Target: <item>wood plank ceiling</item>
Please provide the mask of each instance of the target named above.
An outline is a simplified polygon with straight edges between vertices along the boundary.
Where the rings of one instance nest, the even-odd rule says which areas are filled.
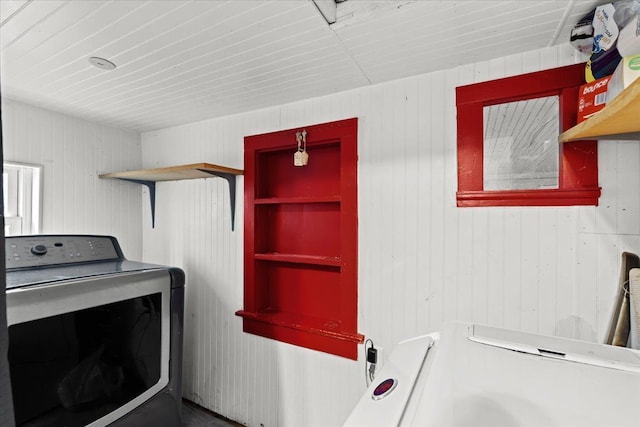
[[[441,69],[566,42],[576,21],[602,1],[443,1],[409,0],[380,1],[348,0],[337,4],[337,21],[329,26],[311,0],[238,1],[204,0],[188,1],[86,0],[3,0],[0,4],[0,82],[3,96],[121,128],[146,131],[310,98]],[[103,57],[117,64],[116,70],[104,71],[89,65],[88,57]]]

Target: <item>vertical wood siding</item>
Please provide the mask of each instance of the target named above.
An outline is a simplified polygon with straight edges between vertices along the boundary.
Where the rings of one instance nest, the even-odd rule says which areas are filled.
[[[599,143],[601,199],[599,207],[519,208],[456,208],[456,124],[454,90],[455,86],[580,62],[573,49],[566,44],[288,105],[142,134],[143,165],[147,168],[205,161],[243,169],[243,136],[353,117],[359,117],[359,331],[384,348],[387,357],[399,340],[439,329],[444,321],[463,320],[522,330],[602,342],[607,329],[618,282],[620,255],[623,251],[640,252],[640,143],[607,141]],[[242,178],[238,179],[236,231],[231,233],[226,183],[219,179],[161,183],[158,187],[156,229],[150,229],[146,198],[143,205],[144,255],[146,261],[177,265],[185,269],[187,277],[187,302],[185,328],[184,396],[212,410],[250,426],[340,426],[364,390],[363,358],[356,362],[242,333],[241,319],[233,315],[242,305]]]
[[[139,134],[93,123],[8,99],[2,99],[3,148],[5,160],[43,165],[43,209],[42,234],[102,234],[118,237],[126,257],[139,260],[142,256],[141,199],[139,186],[111,180],[98,179],[98,173],[140,169],[141,150]]]

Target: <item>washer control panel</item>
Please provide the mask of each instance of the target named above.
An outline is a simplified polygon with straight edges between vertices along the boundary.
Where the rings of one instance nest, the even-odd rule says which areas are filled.
[[[6,265],[7,269],[39,267],[43,266],[60,265],[109,260],[124,259],[116,239],[109,236],[65,235],[37,235],[35,236],[10,236],[5,239]]]

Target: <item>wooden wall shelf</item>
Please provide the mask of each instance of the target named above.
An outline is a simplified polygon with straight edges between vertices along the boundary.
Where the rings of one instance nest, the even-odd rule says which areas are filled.
[[[581,140],[640,140],[640,78],[636,80],[611,101],[600,111],[585,121],[560,134],[558,138],[559,143]]]
[[[242,170],[206,163],[192,164],[168,167],[100,174],[98,178],[105,179],[117,179],[144,185],[149,188],[152,220],[152,227],[155,227],[155,182],[170,181],[219,177],[225,179],[229,185],[231,216],[231,229],[234,230],[236,183],[235,176],[244,174]]]

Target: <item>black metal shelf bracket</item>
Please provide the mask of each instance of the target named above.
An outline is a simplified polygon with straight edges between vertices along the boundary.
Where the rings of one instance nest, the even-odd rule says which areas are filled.
[[[197,169],[200,171],[218,177],[225,179],[228,183],[229,189],[230,202],[231,222],[231,231],[234,231],[235,217],[235,211],[236,189],[236,175],[230,173],[220,172],[204,169]]]
[[[225,179],[228,182],[230,199],[231,223],[231,231],[234,231],[235,217],[236,184],[236,175],[229,173],[219,172],[203,169],[198,169],[199,171],[218,177]],[[118,179],[146,186],[149,190],[151,212],[152,228],[155,228],[155,212],[156,190],[156,181],[141,180],[126,178],[116,178]]]
[[[116,178],[118,179],[146,186],[149,190],[150,204],[151,210],[152,228],[155,228],[155,207],[156,185],[155,181],[139,180],[127,178]]]

